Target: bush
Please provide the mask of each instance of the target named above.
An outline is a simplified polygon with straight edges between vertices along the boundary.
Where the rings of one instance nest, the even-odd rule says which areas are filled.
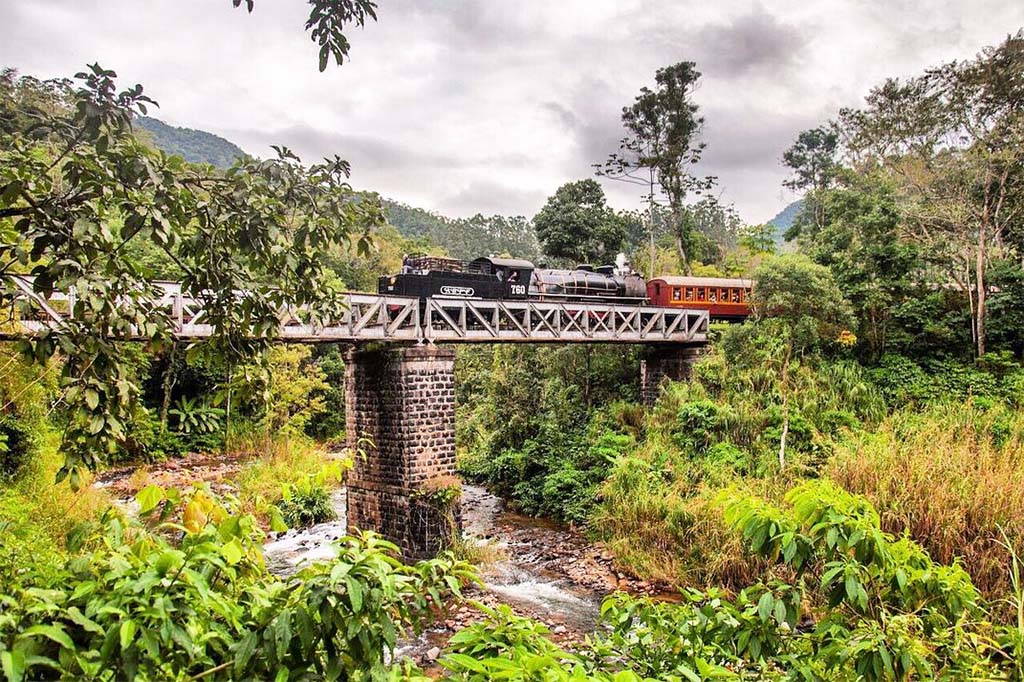
[[[679,410],[674,435],[674,440],[679,447],[695,450],[701,452],[720,439],[726,423],[726,410],[711,400],[699,400],[684,404]]]
[[[276,503],[284,521],[290,528],[302,528],[332,520],[337,516],[331,502],[330,494],[322,485],[310,484],[292,490],[288,490],[281,500]]]
[[[0,479],[10,480],[22,473],[31,459],[37,452],[37,441],[33,425],[14,416],[9,415],[0,415]]]
[[[398,635],[406,628],[418,630],[431,620],[437,608],[472,576],[465,563],[442,559],[407,566],[396,559],[397,548],[371,535],[339,540],[337,560],[304,568],[293,580],[283,581],[267,573],[262,560],[259,532],[252,516],[238,516],[205,493],[182,494],[153,487],[139,495],[143,513],[183,519],[174,529],[181,540],[173,544],[165,538],[166,526],[156,533],[127,526],[117,517],[108,517],[96,535],[97,548],[75,557],[52,576],[25,575],[5,584],[0,601],[0,661],[8,679],[118,680],[359,679],[386,679]]]
[[[345,471],[351,467],[351,460],[335,460],[326,458],[323,452],[312,445],[298,440],[292,440],[287,448],[281,448],[248,462],[241,470],[236,479],[241,510],[257,517],[263,525],[279,530],[288,525],[283,517],[283,508],[289,508],[293,520],[303,519],[301,526],[333,519],[329,491],[340,483]],[[302,500],[280,506],[280,502],[296,496]]]

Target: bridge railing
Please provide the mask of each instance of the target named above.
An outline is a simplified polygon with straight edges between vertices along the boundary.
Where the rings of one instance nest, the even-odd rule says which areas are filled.
[[[707,311],[631,304],[549,301],[510,301],[445,298],[421,299],[354,292],[344,294],[344,311],[337,319],[318,324],[311,323],[298,309],[281,309],[279,333],[281,340],[306,343],[346,342],[445,343],[545,342],[660,343],[705,343],[709,320]],[[74,318],[77,291],[58,292],[44,299],[33,290],[31,277],[11,277],[19,300],[28,303],[34,315],[13,317],[2,337],[29,336],[60,326],[67,318]],[[169,316],[175,337],[185,340],[207,338],[215,332],[207,320],[204,301],[183,291],[180,283],[154,282],[157,294],[154,305]]]

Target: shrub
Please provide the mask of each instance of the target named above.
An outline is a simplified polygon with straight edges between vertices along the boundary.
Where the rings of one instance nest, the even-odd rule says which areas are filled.
[[[283,509],[288,508],[294,520],[303,519],[311,523],[318,523],[333,518],[333,508],[330,512],[329,491],[340,483],[345,471],[351,467],[351,459],[328,459],[322,451],[310,444],[300,440],[292,440],[288,448],[281,447],[273,452],[248,462],[239,472],[236,481],[241,509],[255,516],[264,524],[279,530],[288,525],[283,517]],[[294,495],[302,499],[292,504],[287,502],[283,508],[278,504]]]
[[[33,424],[20,419],[12,414],[0,415],[0,479],[11,479],[22,473],[31,458],[37,453],[36,440]]]
[[[297,487],[293,489],[286,488],[281,500],[276,503],[285,524],[292,528],[301,528],[328,521],[336,518],[336,513],[332,505],[329,492],[321,485],[311,484]]]
[[[28,579],[4,585],[0,623],[0,660],[7,677],[14,679],[177,680],[296,679],[385,679],[399,632],[423,627],[447,598],[473,577],[466,564],[442,558],[409,566],[396,559],[397,548],[370,535],[340,540],[334,562],[311,565],[286,582],[267,573],[262,561],[260,537],[253,517],[238,516],[205,493],[181,494],[151,487],[138,497],[144,513],[182,519],[182,525],[162,526],[158,534],[126,526],[116,517],[106,519],[97,536],[99,548],[76,557],[45,582],[47,589],[31,589]],[[181,541],[171,544],[164,533],[173,529]]]
[[[678,446],[684,448],[691,448],[697,451],[702,451],[721,438],[722,433],[727,422],[726,410],[711,400],[701,400],[684,404],[679,410],[674,432],[674,439]]]

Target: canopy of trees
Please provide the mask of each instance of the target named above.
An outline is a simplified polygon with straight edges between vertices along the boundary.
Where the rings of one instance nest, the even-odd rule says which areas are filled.
[[[533,220],[536,233],[545,254],[567,263],[607,263],[613,261],[616,253],[623,249],[626,237],[625,221],[607,205],[605,194],[600,185],[590,178],[562,185],[549,199]]]

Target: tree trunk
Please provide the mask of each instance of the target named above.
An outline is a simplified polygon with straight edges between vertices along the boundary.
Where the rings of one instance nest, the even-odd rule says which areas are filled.
[[[159,419],[161,427],[161,434],[166,434],[168,426],[168,414],[173,388],[176,383],[175,362],[178,343],[172,343],[168,366],[164,374],[162,387],[163,391],[162,401]]]
[[[785,459],[786,445],[789,427],[789,421],[788,409],[784,409],[784,421],[782,433],[780,441],[780,445],[778,457],[779,459],[780,470],[784,469],[785,465]]]
[[[784,422],[780,442],[778,457],[781,470],[785,468],[787,439],[790,423],[790,416],[788,410],[788,378],[789,366],[792,356],[792,341],[790,338],[781,372],[780,390],[782,395],[783,402],[782,406]]]
[[[592,350],[591,346],[587,345],[585,347],[585,374],[586,378],[584,390],[585,394],[585,405],[588,412],[591,408],[592,378],[591,364],[592,356]]]
[[[986,231],[985,226],[980,226],[979,232],[975,263],[975,274],[977,289],[976,326],[976,348],[978,357],[984,356],[986,349],[986,294],[985,277]]]
[[[692,276],[692,268],[684,247],[683,242],[682,235],[677,233],[676,236],[676,246],[681,262],[683,265],[685,274],[688,276]]]

